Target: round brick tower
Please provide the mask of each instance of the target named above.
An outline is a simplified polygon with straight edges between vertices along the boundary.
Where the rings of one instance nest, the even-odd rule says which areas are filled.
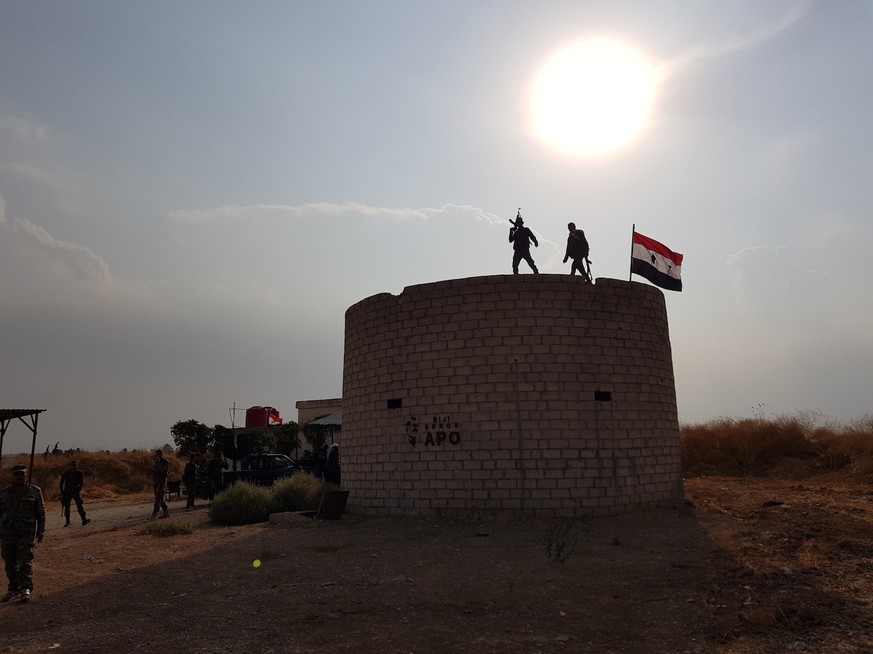
[[[342,460],[344,486],[350,490],[349,510],[372,515],[529,515],[555,517],[616,514],[637,508],[677,503],[682,497],[679,433],[670,340],[664,298],[660,289],[639,283],[599,278],[594,286],[568,275],[500,275],[451,280],[408,287],[398,296],[378,294],[353,305],[346,312],[343,393]]]

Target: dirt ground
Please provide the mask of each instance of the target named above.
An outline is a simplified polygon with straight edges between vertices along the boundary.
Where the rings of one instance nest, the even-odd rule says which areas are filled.
[[[869,558],[873,550],[873,493],[865,487],[815,483],[704,478],[686,481],[686,506],[613,518],[572,521],[478,522],[442,519],[375,519],[347,514],[336,523],[284,516],[280,523],[229,528],[210,525],[205,508],[184,513],[182,501],[171,502],[172,520],[194,526],[193,534],[159,538],[143,533],[150,508],[141,499],[88,504],[93,524],[61,529],[56,505],[50,505],[50,531],[38,550],[33,601],[0,605],[0,653],[182,651],[186,652],[441,653],[545,654],[554,652],[691,653],[873,652],[873,575]]]

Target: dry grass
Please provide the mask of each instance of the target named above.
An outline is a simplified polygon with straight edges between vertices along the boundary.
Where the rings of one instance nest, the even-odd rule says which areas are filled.
[[[800,414],[795,416],[783,416],[770,419],[738,419],[722,418],[705,423],[681,426],[682,463],[686,476],[704,476],[711,475],[784,478],[799,479],[822,474],[839,477],[845,481],[873,481],[873,416],[847,425],[819,425],[814,414]]]
[[[89,499],[106,498],[148,492],[153,488],[154,453],[152,449],[122,453],[92,452],[79,451],[75,456],[59,455],[39,455],[34,459],[33,482],[42,489],[46,502],[60,499],[59,485],[60,477],[69,467],[71,460],[76,459],[85,475],[85,493]],[[169,479],[180,479],[184,464],[173,455],[164,455],[170,466]],[[13,465],[21,463],[29,465],[29,457],[20,456],[3,460],[3,469],[7,470]]]
[[[803,413],[795,416],[743,419],[720,418],[706,423],[681,425],[680,432],[683,469],[686,477],[725,476],[796,479],[822,475],[845,482],[873,482],[873,415],[847,425],[819,424],[816,415]],[[77,460],[86,477],[87,498],[95,499],[149,492],[152,488],[153,450],[134,451],[121,453],[77,452],[75,456],[60,455],[36,456],[32,481],[42,488],[47,501],[59,499],[58,482],[73,457]],[[170,479],[180,479],[184,462],[172,455],[166,455],[170,465]],[[29,463],[29,457],[4,458],[2,465],[4,471],[16,463]]]

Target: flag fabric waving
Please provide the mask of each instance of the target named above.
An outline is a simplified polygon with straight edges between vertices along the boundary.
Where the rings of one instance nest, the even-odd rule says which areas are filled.
[[[633,230],[631,273],[644,277],[657,286],[669,290],[682,291],[681,270],[683,255],[672,251],[660,243]]]
[[[265,407],[267,412],[268,422],[269,425],[282,424],[282,420],[279,413],[275,408],[269,407]]]

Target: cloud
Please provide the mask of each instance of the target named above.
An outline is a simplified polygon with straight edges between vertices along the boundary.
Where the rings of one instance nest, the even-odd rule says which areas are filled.
[[[251,220],[286,216],[290,218],[309,216],[340,216],[357,215],[374,218],[398,221],[417,220],[426,220],[450,213],[464,213],[492,225],[509,225],[508,220],[490,212],[470,205],[446,204],[439,208],[381,207],[352,202],[341,203],[318,202],[295,205],[269,204],[231,205],[202,209],[182,209],[169,212],[166,217],[171,221],[192,223],[219,220]]]
[[[46,125],[34,122],[27,119],[12,115],[0,116],[0,133],[6,133],[11,135],[24,141],[33,142],[39,142],[46,141],[49,137],[49,129]]]
[[[333,216],[355,214],[370,217],[379,217],[395,220],[426,219],[426,216],[417,210],[406,208],[395,208],[375,207],[357,203],[343,203],[339,204],[323,202],[298,205],[264,204],[242,205],[244,206],[232,205],[203,209],[177,210],[166,214],[169,220],[181,222],[201,222],[219,220],[249,220],[285,216],[289,218],[311,215]]]
[[[70,183],[60,174],[31,165],[12,163],[0,164],[0,174],[10,175],[24,181],[45,187],[54,192],[70,196],[74,196],[80,193],[79,189],[74,185]]]
[[[27,220],[6,218],[5,201],[0,196],[0,280],[0,302],[19,305],[67,306],[90,306],[132,294],[142,301],[143,292],[113,275],[105,261],[88,248],[54,238],[49,232]]]
[[[735,296],[746,299],[777,296],[787,290],[802,288],[806,292],[812,287],[818,287],[827,283],[828,273],[805,265],[800,255],[787,246],[760,245],[747,247],[728,257],[727,266],[732,277],[732,290]]]
[[[714,58],[746,50],[757,46],[775,37],[806,16],[811,10],[814,3],[809,2],[790,9],[778,19],[760,27],[747,34],[735,36],[722,42],[698,45],[687,49],[672,60],[666,63],[664,73],[671,72],[675,69],[703,59]]]

